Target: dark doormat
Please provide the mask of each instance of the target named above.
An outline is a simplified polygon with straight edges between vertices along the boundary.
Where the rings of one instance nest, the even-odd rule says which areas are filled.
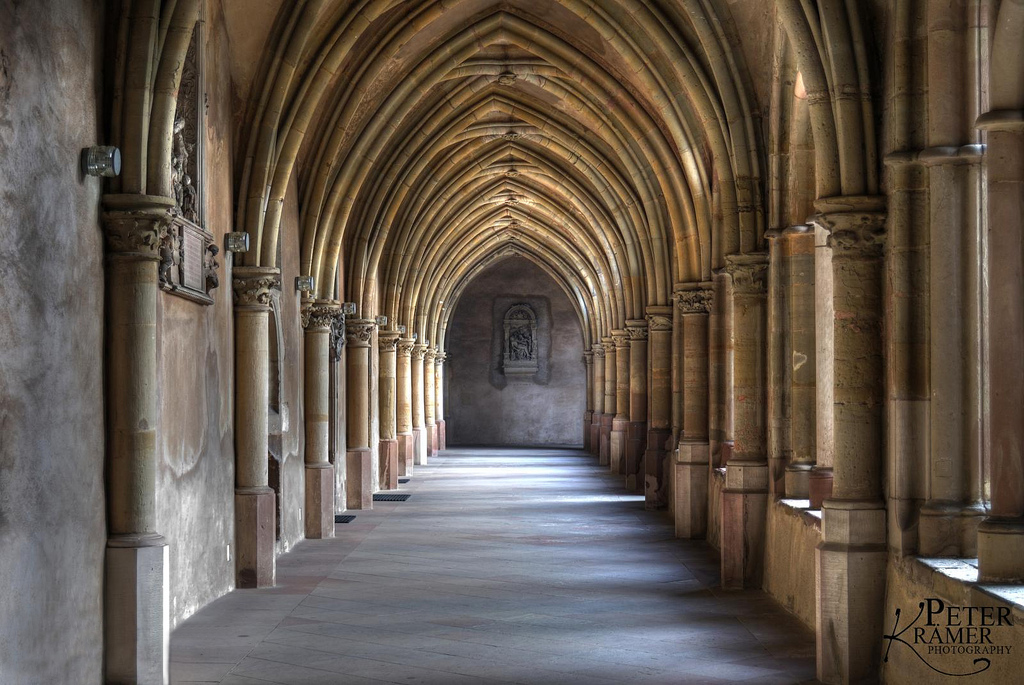
[[[378,493],[373,495],[373,501],[407,501],[411,496],[410,494]]]
[[[335,523],[349,523],[356,519],[356,515],[335,515]]]
[[[405,484],[410,482],[412,478],[399,478],[398,481],[399,484]]]

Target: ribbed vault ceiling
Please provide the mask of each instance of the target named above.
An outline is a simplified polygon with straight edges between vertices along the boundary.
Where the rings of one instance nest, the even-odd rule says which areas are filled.
[[[422,340],[443,342],[444,328],[460,293],[477,273],[497,260],[515,253],[534,261],[558,282],[578,309],[588,343],[644,313],[646,306],[668,303],[674,283],[707,279],[725,255],[757,249],[763,229],[758,143],[742,71],[733,55],[728,30],[709,0],[634,1],[624,0],[459,0],[359,1],[297,0],[282,7],[265,49],[245,123],[250,133],[243,166],[238,221],[254,238],[257,248],[246,255],[246,264],[273,266],[278,263],[282,208],[289,188],[298,187],[303,271],[316,277],[319,298],[355,300],[364,316],[382,313],[418,332]]]

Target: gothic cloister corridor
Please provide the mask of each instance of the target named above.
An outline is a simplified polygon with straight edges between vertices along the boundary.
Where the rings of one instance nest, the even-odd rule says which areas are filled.
[[[270,590],[236,590],[210,604],[178,627],[171,637],[171,678],[173,683],[221,683],[225,685],[375,685],[381,683],[436,685],[519,683],[527,685],[568,685],[712,683],[790,683],[814,681],[814,635],[761,591],[723,592],[718,586],[718,556],[702,542],[676,542],[669,518],[643,509],[643,497],[624,493],[618,482],[582,451],[565,449],[452,448],[421,468],[400,491],[412,494],[408,502],[378,503],[348,524],[338,524],[333,540],[302,544],[278,561],[278,586]]]

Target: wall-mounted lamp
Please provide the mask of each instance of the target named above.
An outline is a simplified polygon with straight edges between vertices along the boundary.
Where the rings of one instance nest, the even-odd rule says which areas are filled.
[[[300,292],[307,294],[313,292],[315,285],[315,281],[313,276],[298,276],[296,279],[296,289]]]
[[[121,151],[115,146],[93,146],[82,150],[80,163],[84,175],[98,177],[117,177],[121,171]]]
[[[397,331],[398,329],[399,334],[403,336],[405,335],[407,331],[407,327],[404,325],[399,325]]]
[[[356,303],[352,302],[346,302],[342,304],[342,309],[343,313],[347,316],[355,316],[357,311]]]
[[[234,253],[247,252],[250,246],[250,235],[246,232],[230,232],[225,235],[225,251]]]
[[[384,328],[387,324],[389,318],[385,315],[378,315],[375,319],[376,324],[380,328]]]

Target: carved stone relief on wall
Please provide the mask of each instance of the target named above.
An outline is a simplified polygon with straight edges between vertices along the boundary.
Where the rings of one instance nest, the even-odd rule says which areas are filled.
[[[549,380],[548,359],[550,348],[550,307],[546,298],[534,297],[500,297],[495,299],[493,313],[493,346],[492,385],[500,388],[511,382],[533,382],[544,384]]]

